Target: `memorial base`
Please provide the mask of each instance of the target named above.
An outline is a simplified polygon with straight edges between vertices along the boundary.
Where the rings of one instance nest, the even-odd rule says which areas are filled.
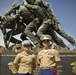
[[[70,64],[76,61],[76,51],[60,51],[59,54],[60,52],[61,64],[58,66],[57,71],[57,75],[76,75],[76,73],[73,73],[73,67],[75,67]],[[12,61],[13,61],[17,53],[11,52],[2,52],[4,53],[0,53],[0,75],[18,75],[16,74],[12,74],[11,69],[10,71],[7,64]],[[35,75],[37,75],[38,71],[38,66],[35,71],[34,70]],[[35,54],[36,54],[36,53],[35,52]]]

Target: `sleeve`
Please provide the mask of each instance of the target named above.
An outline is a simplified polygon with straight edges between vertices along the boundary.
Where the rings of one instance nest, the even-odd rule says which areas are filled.
[[[56,63],[58,61],[60,61],[60,56],[58,51],[55,51],[54,56],[55,54],[55,59]]]
[[[40,53],[38,53],[37,58],[37,65],[40,65],[40,58],[39,57]]]
[[[10,17],[11,14],[11,12],[12,14],[14,10],[15,9],[11,8],[4,14],[4,16],[8,16],[9,15]]]
[[[18,53],[13,62],[15,64],[19,64],[20,60],[20,55]]]
[[[36,55],[34,54],[32,54],[33,59],[37,58],[36,57]]]
[[[34,59],[33,57],[33,64],[32,68],[35,69],[36,67],[36,63],[37,63],[36,59],[36,55],[33,55]]]
[[[55,64],[54,68],[55,68],[59,65],[61,60],[60,61],[60,57],[58,51],[55,51]]]

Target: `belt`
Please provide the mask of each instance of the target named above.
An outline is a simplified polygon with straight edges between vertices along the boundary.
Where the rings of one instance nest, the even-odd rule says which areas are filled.
[[[40,69],[45,70],[49,69],[53,69],[53,67],[40,67]]]

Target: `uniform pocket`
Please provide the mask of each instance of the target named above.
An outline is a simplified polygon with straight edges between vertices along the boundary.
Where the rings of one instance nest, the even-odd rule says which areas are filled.
[[[53,58],[54,57],[52,53],[48,53],[47,56],[49,58]]]
[[[51,55],[47,55],[48,58],[53,58],[55,56]]]

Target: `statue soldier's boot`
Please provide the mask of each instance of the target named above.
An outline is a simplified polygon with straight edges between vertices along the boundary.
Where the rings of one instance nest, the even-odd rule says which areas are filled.
[[[76,46],[76,42],[72,37],[68,36],[67,40],[74,46]]]
[[[76,46],[76,42],[72,37],[65,33],[65,31],[60,27],[61,28],[57,30],[58,34],[59,34],[67,40],[74,46]]]

